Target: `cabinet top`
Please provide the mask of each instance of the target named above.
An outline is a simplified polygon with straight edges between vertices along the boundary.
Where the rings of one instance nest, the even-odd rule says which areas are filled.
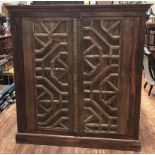
[[[126,16],[140,16],[144,15],[151,5],[152,4],[140,4],[122,5],[82,5],[76,4],[78,5],[74,5],[68,4],[70,5],[65,4],[61,5],[62,4],[58,4],[56,5],[25,5],[21,6],[17,5],[13,6],[7,6],[7,8],[9,11],[11,15],[20,16],[35,16],[48,13],[53,13],[57,14],[57,13],[61,14],[68,13],[73,13],[73,15],[78,14],[87,13],[94,14],[97,12],[101,12],[103,13],[110,12],[116,15],[117,17],[117,12],[119,17],[119,15]],[[51,15],[49,14],[48,14],[49,16]]]

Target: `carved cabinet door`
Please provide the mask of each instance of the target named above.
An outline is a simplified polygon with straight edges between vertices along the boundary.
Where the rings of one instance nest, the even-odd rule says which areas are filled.
[[[131,18],[126,18],[94,17],[84,17],[79,21],[80,45],[80,51],[78,56],[80,61],[79,64],[80,64],[78,77],[79,81],[79,109],[80,113],[79,124],[79,128],[82,135],[97,136],[118,136],[127,135],[129,132],[128,124],[130,119],[129,116],[129,96],[130,74],[130,60],[131,50],[130,43],[132,35],[132,30],[131,26],[132,20]],[[122,46],[125,44],[127,46]]]
[[[73,99],[72,86],[73,76],[73,68],[72,35],[72,18],[58,18],[51,17],[49,18],[22,18],[23,32],[23,40],[24,60],[25,82],[25,88],[26,92],[25,96],[27,112],[26,111],[27,123],[27,130],[32,131],[44,133],[68,134],[73,132],[73,105],[72,107]]]
[[[131,26],[132,18],[112,18],[106,17],[68,18],[51,17],[49,18],[22,18],[23,32],[23,43],[25,83],[25,94],[27,126],[27,131],[34,131],[40,133],[58,134],[83,135],[90,136],[97,135],[105,137],[112,136],[120,136],[129,134],[130,117],[129,116],[129,105],[130,65],[132,30]]]

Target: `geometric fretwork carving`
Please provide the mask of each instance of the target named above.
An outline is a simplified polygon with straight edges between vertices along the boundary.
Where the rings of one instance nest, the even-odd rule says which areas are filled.
[[[120,56],[120,46],[121,34],[120,36],[121,20],[119,19],[95,19],[87,19],[83,20],[82,24],[83,36],[83,59],[84,63],[83,74],[83,91],[84,95],[83,104],[83,127],[85,133],[97,133],[102,134],[107,133],[114,134],[118,133],[118,108],[117,110],[118,105],[119,83],[119,78]]]
[[[53,19],[47,20],[43,19],[39,19],[34,21],[33,26],[34,53],[35,69],[36,92],[37,104],[37,118],[38,128],[54,130],[58,131],[65,130],[69,130],[69,79],[68,75],[69,71],[68,56],[68,23],[66,19]]]

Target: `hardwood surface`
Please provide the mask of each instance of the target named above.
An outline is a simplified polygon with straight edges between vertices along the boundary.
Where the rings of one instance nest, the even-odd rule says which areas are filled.
[[[21,144],[16,144],[15,137],[16,132],[17,128],[16,123],[16,110],[15,105],[13,105],[1,113],[0,114],[0,138],[1,136],[0,145],[0,153],[57,153],[55,154],[60,153],[60,154],[65,153],[94,153],[94,154],[101,153],[136,153],[138,152],[129,151],[125,151],[102,149],[91,149],[87,148],[69,147],[63,147],[53,146],[41,145]],[[148,89],[146,88],[145,92],[142,88],[142,97],[140,127],[140,136],[142,144],[141,151],[137,153],[155,153],[155,122],[154,124],[155,116],[155,89],[153,89],[152,94],[149,98],[147,94],[148,93]]]

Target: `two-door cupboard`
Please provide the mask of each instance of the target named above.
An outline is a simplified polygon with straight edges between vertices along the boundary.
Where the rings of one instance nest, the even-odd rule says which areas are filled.
[[[146,12],[150,5],[95,5],[91,6],[77,5],[51,5],[47,6],[8,6],[11,17],[14,53],[15,81],[16,87],[18,132],[16,137],[18,142],[22,142],[71,146],[92,147],[124,149],[135,149],[140,147],[139,134],[139,124],[140,106],[141,84],[144,38],[145,16]]]

